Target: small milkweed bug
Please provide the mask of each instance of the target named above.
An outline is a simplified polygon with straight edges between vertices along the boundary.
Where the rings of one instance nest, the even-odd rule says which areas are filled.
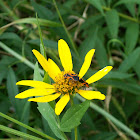
[[[83,85],[89,88],[89,84],[82,79],[80,79],[79,82],[83,83]]]
[[[68,73],[64,75],[64,78],[67,79],[75,81],[79,81],[79,82],[83,83],[84,86],[89,87],[89,84],[82,79],[79,78],[76,74]]]

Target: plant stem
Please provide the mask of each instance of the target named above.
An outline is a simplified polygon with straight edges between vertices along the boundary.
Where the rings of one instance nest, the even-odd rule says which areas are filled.
[[[54,5],[56,9],[57,13],[59,17],[63,27],[71,43],[74,51],[77,56],[79,57],[79,53],[77,52],[76,47],[69,32],[68,31],[63,20],[58,8],[55,0],[53,0]]]
[[[124,124],[117,119],[113,116],[95,104],[93,103],[91,103],[90,107],[95,110],[101,114],[105,117],[107,118],[117,126],[126,132],[134,138],[136,139],[140,139],[140,136],[132,130],[129,128]],[[0,46],[6,51],[13,55],[15,57],[20,60],[23,60],[23,57],[18,54],[11,49],[7,46],[1,42],[0,41]],[[34,64],[29,61],[30,60],[24,59],[24,61],[21,61],[31,68],[34,69]],[[77,95],[77,98],[82,101],[85,101],[82,97]]]
[[[43,41],[42,32],[40,26],[40,24],[38,19],[37,12],[36,14],[37,24],[40,37],[40,51],[42,55],[46,58],[45,47]]]
[[[0,111],[0,116],[15,123],[33,132],[41,136],[50,140],[55,140],[55,139],[37,130],[19,121],[13,118],[9,117],[9,116],[4,114],[1,112]]]
[[[75,136],[75,140],[78,140],[77,131],[77,127],[75,127],[74,130]]]
[[[75,136],[75,140],[78,140],[77,127],[75,127],[74,130]],[[70,99],[71,106],[73,106],[74,105],[73,96],[71,96]]]
[[[32,140],[44,140],[35,136],[33,136],[29,134],[24,133],[17,130],[15,130],[11,128],[1,125],[0,126],[0,130],[13,134],[27,139]]]
[[[104,116],[104,117],[112,122],[117,126],[126,132],[127,132],[127,134],[138,140],[140,140],[140,136],[132,130],[129,128],[124,124],[118,120],[113,116],[111,115],[100,107],[95,104],[92,102],[90,103],[90,107],[98,112]],[[82,101],[84,101],[86,100],[79,95],[76,95],[77,98]]]
[[[140,21],[137,19],[132,17],[118,12],[119,16],[126,19],[140,24]],[[110,8],[102,6],[103,9],[107,11],[113,10]]]
[[[0,47],[4,49],[6,51],[11,54],[22,62],[26,64],[28,66],[33,69],[35,68],[35,65],[24,57],[23,57],[14,51],[4,44],[5,43],[0,42]],[[40,69],[40,73],[43,74],[43,70]]]

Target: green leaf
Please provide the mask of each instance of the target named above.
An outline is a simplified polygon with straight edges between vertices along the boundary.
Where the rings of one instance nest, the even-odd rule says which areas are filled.
[[[105,79],[124,79],[129,78],[133,76],[134,76],[134,74],[130,74],[122,72],[116,71],[110,71],[109,73],[102,78],[102,80]],[[90,75],[89,76],[89,77],[96,73],[97,72],[99,71],[89,70]]]
[[[26,102],[26,101],[25,99],[25,103],[23,107],[22,108],[22,112],[21,116],[20,121],[26,124],[28,124],[29,120],[30,112],[30,102]],[[20,130],[23,132],[27,132],[26,128],[24,128],[20,126]]]
[[[104,12],[102,8],[102,4],[101,0],[86,0],[86,2],[88,2],[97,8],[102,14],[103,16],[104,14]]]
[[[54,27],[58,27],[63,26],[59,23],[48,20],[42,19],[38,18],[40,19],[38,19],[41,26]],[[20,19],[13,22],[10,24],[14,23],[12,24],[19,24],[23,23],[28,24],[36,24],[37,26],[37,22],[36,18],[22,18],[24,19]]]
[[[38,62],[36,62],[34,72],[34,80],[41,81],[43,80],[43,78],[40,73],[39,70]]]
[[[46,56],[44,44],[43,40],[42,33],[40,26],[40,25],[37,14],[36,12],[36,16],[38,28],[40,37],[40,51],[42,55],[46,58]]]
[[[125,4],[125,5],[132,16],[135,17],[136,13],[135,7],[135,3],[127,3],[129,4]]]
[[[83,117],[81,121],[81,124],[86,124],[87,125],[89,129],[88,130],[92,129],[92,130],[96,130],[97,129],[95,125],[95,122],[93,120],[93,116],[89,116],[91,115],[87,112],[86,112]],[[86,131],[87,131],[87,130],[86,130]]]
[[[8,70],[0,70],[0,83],[1,85],[2,80],[6,77],[7,71]]]
[[[57,42],[56,41],[43,39],[43,41],[44,45],[48,48],[52,49],[54,50],[52,51],[57,50]],[[35,39],[27,41],[27,43],[35,45],[40,46],[40,39]]]
[[[118,100],[114,97],[112,97],[112,101],[114,105],[120,114],[124,119],[126,122],[127,120],[127,119],[124,111],[121,105]]]
[[[59,123],[58,122],[57,117],[55,113],[53,108],[51,107],[49,103],[38,103],[38,109],[41,114],[45,119],[45,121],[46,119],[51,129],[56,136],[61,139],[64,140],[66,139],[63,133],[64,132],[61,132]]]
[[[22,43],[22,39],[15,33],[10,32],[7,32],[3,33],[0,37],[0,39],[9,39],[14,40],[19,43]]]
[[[71,130],[72,129],[80,124],[80,120],[81,120],[84,114],[87,110],[90,104],[90,101],[86,100],[88,101],[86,101],[82,103],[77,105],[73,105],[72,107],[68,109],[66,113],[64,115],[61,121],[60,126],[61,130],[65,132],[70,132]]]
[[[48,7],[47,9],[45,5],[43,6],[37,3],[33,0],[31,0],[31,3],[33,7],[35,12],[37,12],[37,14],[38,14],[40,18],[47,19],[51,20],[52,19],[54,18],[54,14],[52,13],[53,12],[48,9]]]
[[[39,130],[38,130],[27,125],[11,117],[7,115],[2,113],[1,111],[0,113],[0,117],[4,118],[14,123],[27,129],[30,130],[30,131],[35,133],[45,138],[52,140],[55,140],[53,138],[45,134]]]
[[[85,40],[83,41],[78,49],[78,54],[79,52],[80,56],[81,61],[80,61],[77,59],[73,59],[73,63],[75,72],[78,72],[82,65],[84,61],[84,59],[86,55],[88,52],[89,51],[94,48],[95,48],[97,36],[98,28],[96,25],[95,27],[90,29],[91,30],[87,30],[87,34],[88,34]]]
[[[58,139],[57,138],[51,129],[46,119],[42,116],[42,122],[44,130],[44,133],[54,138],[54,139]]]
[[[81,60],[84,61],[85,56],[87,53],[89,51],[94,48],[95,48],[97,36],[98,31],[98,27],[97,26],[88,31],[88,35],[84,41],[82,43],[79,48],[78,52],[80,55]]]
[[[137,74],[140,80],[140,64],[139,59],[140,61],[140,55],[136,62],[134,66],[133,67]]]
[[[118,6],[122,4],[126,4],[131,3],[129,4],[135,3],[140,4],[140,1],[138,0],[122,0],[118,1],[115,5],[116,6]]]
[[[7,82],[7,89],[9,97],[16,110],[16,114],[18,115],[18,119],[22,122],[26,124],[28,124],[28,119],[30,108],[30,103],[25,101],[28,101],[26,100],[20,100],[15,98],[15,96],[19,93],[18,89],[16,85],[16,79],[14,71],[13,72],[12,68],[10,68],[8,69]],[[24,128],[20,127],[21,130],[25,132],[27,130]]]
[[[127,126],[113,116],[100,107],[95,104],[96,103],[91,102],[90,105],[90,107],[96,111],[101,114],[106,118],[113,122],[117,127],[122,129],[123,130],[129,135],[133,137],[134,139],[138,139],[139,140],[140,136],[139,138],[139,135],[132,130]],[[76,96],[79,100],[84,101],[85,101],[85,99],[81,97],[81,96],[77,94]],[[101,125],[102,127],[102,124]]]
[[[99,64],[99,65],[101,68],[107,66],[109,62],[108,61],[106,50],[102,42],[99,38],[97,38],[96,43],[96,48],[95,46],[96,52],[95,50],[95,55]]]
[[[0,130],[13,134],[18,136],[32,140],[44,140],[40,138],[39,138],[35,136],[30,135],[19,131],[17,130],[15,130],[11,128],[1,125],[0,126]]]
[[[109,30],[110,33],[112,38],[117,38],[119,25],[119,17],[118,13],[114,8],[113,10],[107,11],[106,14],[105,18],[108,26]]]
[[[19,93],[18,89],[16,85],[16,77],[14,72],[11,67],[10,69],[9,67],[8,71],[7,80],[7,87],[8,95],[10,100],[14,106],[16,110],[19,117],[20,119],[22,112],[21,108],[23,108],[23,101],[18,100],[20,99],[15,99],[15,96]]]
[[[116,71],[110,71],[105,77],[105,78],[109,78],[122,79],[130,78],[130,77],[134,76],[134,74],[130,74],[122,72]]]
[[[123,105],[124,110],[127,117],[127,118],[132,117],[130,116],[134,114],[133,113],[138,111],[139,113],[139,104],[137,103],[139,100],[139,96],[137,96],[130,94],[126,94],[125,97],[125,101]],[[135,117],[138,115],[134,116],[133,120],[135,120]]]
[[[37,21],[36,18],[21,18],[23,19],[16,20],[0,28],[0,33],[4,32],[7,28],[13,25],[18,24],[31,24],[35,25],[33,24],[37,25]],[[58,27],[63,26],[59,23],[48,20],[42,19],[38,19],[41,26],[54,27]]]
[[[0,96],[1,101],[0,102],[0,113],[5,113],[6,115],[9,111],[10,106],[11,108],[11,103],[10,105],[9,100],[8,101],[6,97],[3,97],[3,94],[2,97]],[[0,122],[2,122],[3,117],[2,119],[0,116]],[[1,92],[0,91],[0,93],[1,93]]]
[[[138,39],[139,33],[139,24],[137,23],[131,23],[129,24],[128,24],[125,36],[126,47],[125,48],[126,54],[130,54],[132,52],[136,45]]]
[[[138,59],[140,55],[140,48],[136,48],[125,60],[121,63],[118,70],[121,72],[126,72],[127,71],[136,64],[136,62]]]
[[[113,87],[118,88],[122,90],[126,91],[130,93],[137,94],[135,95],[140,95],[140,86],[137,84],[130,82],[125,82],[121,80],[112,80],[106,79],[108,80],[101,80],[97,83],[99,84],[96,84],[97,87],[101,87],[111,85]]]
[[[64,134],[60,129],[59,126],[60,126],[58,122],[58,121],[57,117],[58,118],[55,113],[53,108],[51,107],[50,103],[46,103],[48,102],[44,103],[38,103],[38,109],[41,114],[48,123],[50,127],[53,132],[58,138],[63,140],[67,139]],[[38,63],[36,63],[34,71],[34,80],[36,80],[41,81],[42,79],[41,74],[40,76],[39,70]]]
[[[102,132],[98,134],[96,134],[93,136],[91,136],[89,140],[115,140],[117,136],[117,134],[113,132]]]

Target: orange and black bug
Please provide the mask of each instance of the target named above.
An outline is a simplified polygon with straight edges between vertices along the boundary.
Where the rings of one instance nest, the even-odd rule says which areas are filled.
[[[89,84],[82,79],[81,79],[75,74],[68,73],[64,75],[64,78],[66,78],[70,80],[82,82],[80,83],[83,83],[84,86],[89,87]]]

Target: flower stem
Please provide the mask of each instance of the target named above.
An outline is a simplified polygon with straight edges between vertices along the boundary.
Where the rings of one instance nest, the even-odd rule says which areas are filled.
[[[78,140],[77,129],[77,127],[75,127],[74,130],[75,136],[75,140]]]
[[[53,0],[54,5],[56,9],[57,13],[59,17],[63,27],[71,43],[74,51],[77,56],[79,57],[79,54],[77,50],[76,51],[76,47],[74,43],[70,34],[67,29],[62,17],[58,8],[55,0]]]
[[[75,127],[74,130],[75,136],[75,140],[79,140],[78,139],[77,127]],[[73,96],[71,96],[70,99],[71,106],[73,106],[74,105]]]

